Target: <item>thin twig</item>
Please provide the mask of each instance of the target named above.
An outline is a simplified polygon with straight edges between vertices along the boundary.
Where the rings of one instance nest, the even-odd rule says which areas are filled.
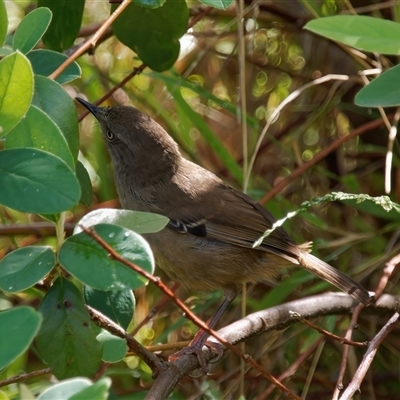
[[[155,306],[153,308],[147,315],[130,333],[133,336],[146,324],[154,317],[169,299],[168,295],[164,295],[161,299],[159,299]],[[171,291],[175,293],[178,288],[179,288],[180,284],[177,282],[171,287]]]
[[[368,342],[358,342],[350,340],[347,339],[334,334],[322,328],[321,328],[302,317],[300,314],[293,312],[292,314],[293,318],[295,318],[301,322],[309,326],[317,331],[323,335],[327,336],[327,337],[340,342],[340,343],[345,344],[352,346],[359,347],[366,347],[368,344]]]
[[[334,393],[333,392],[332,400],[337,400],[341,390],[343,389],[343,380],[346,369],[348,357],[350,349],[350,345],[344,345],[342,357],[337,382]],[[361,312],[364,308],[364,304],[359,304],[354,310],[349,327],[346,333],[345,338],[347,340],[351,340],[352,335],[354,329],[357,325],[358,318]]]
[[[357,370],[354,375],[352,380],[340,398],[340,400],[348,400],[352,398],[356,392],[359,392],[360,390],[361,383],[365,376],[374,358],[379,346],[383,341],[390,333],[400,322],[400,314],[396,312],[385,325],[371,341],[365,354]]]
[[[385,264],[382,275],[375,291],[375,299],[377,299],[380,297],[388,283],[390,278],[393,273],[395,269],[400,263],[400,254],[399,254],[395,256]]]
[[[46,374],[51,373],[51,369],[49,368],[39,370],[14,376],[10,378],[0,381],[0,387],[9,385],[10,384],[24,381],[32,378],[35,377],[41,376]]]
[[[99,326],[105,329],[116,336],[117,336],[126,340],[128,345],[129,350],[134,352],[151,368],[153,372],[158,372],[165,368],[167,363],[159,358],[143,346],[135,339],[117,324],[107,317],[90,306],[86,305],[86,307],[90,314],[93,321]]]
[[[396,267],[400,262],[400,254],[392,258],[391,260],[387,262],[380,280],[377,286],[374,296],[376,301],[382,294],[388,282]],[[341,366],[338,378],[336,388],[332,400],[337,400],[339,396],[340,392],[343,388],[343,379],[346,367],[349,348],[347,345],[344,349],[342,359]],[[346,334],[346,339],[351,336],[353,328],[356,324],[358,316],[357,310],[359,312],[363,309],[360,304],[360,310],[356,309],[353,315],[351,323],[348,331]],[[372,340],[369,344],[368,349],[372,348],[371,347]],[[367,350],[367,353],[371,350]]]
[[[146,64],[142,63],[139,67],[135,67],[126,77],[112,88],[103,96],[94,103],[96,105],[102,104],[105,100],[112,96],[116,91],[122,87],[134,77],[144,71],[147,66]],[[211,11],[212,7],[206,7],[204,10],[192,18],[188,25],[188,30],[196,24],[197,22]],[[90,112],[86,110],[78,117],[78,122],[81,122]]]
[[[113,13],[107,19],[93,36],[85,42],[85,44],[79,48],[62,64],[48,77],[51,79],[55,79],[74,61],[88,50],[95,47],[96,43],[103,34],[111,25],[122,12],[128,7],[132,0],[124,0]]]

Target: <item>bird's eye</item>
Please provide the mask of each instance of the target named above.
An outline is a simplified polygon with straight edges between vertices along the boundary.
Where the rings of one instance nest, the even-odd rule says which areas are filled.
[[[114,133],[113,133],[109,130],[107,130],[106,134],[109,141],[110,141],[114,140],[115,136]]]

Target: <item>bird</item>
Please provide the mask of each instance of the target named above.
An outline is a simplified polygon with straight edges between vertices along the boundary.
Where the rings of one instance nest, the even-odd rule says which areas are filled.
[[[254,249],[253,244],[267,231],[271,229],[276,220],[268,210],[248,195],[230,186],[213,173],[183,157],[176,142],[154,119],[134,107],[117,105],[109,107],[96,106],[81,98],[75,98],[98,120],[114,169],[115,183],[122,208],[160,214],[169,218],[169,224],[160,232],[143,235],[151,246],[157,264],[172,280],[177,281],[189,291],[214,291],[222,288],[224,300],[209,325],[212,329],[224,311],[240,291],[244,283],[256,283],[270,279],[278,274],[281,269],[290,265],[297,265],[330,283],[365,305],[371,303],[371,297],[365,288],[343,273],[310,253],[310,243],[297,245],[282,227],[278,226]],[[188,352],[196,353],[206,343],[207,335],[199,336],[190,344]]]

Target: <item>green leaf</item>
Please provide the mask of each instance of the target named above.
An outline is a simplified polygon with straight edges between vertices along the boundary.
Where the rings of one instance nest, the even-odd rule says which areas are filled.
[[[72,46],[79,32],[81,26],[85,0],[37,0],[38,7],[44,6],[49,8],[53,12],[53,17],[50,25],[43,37],[43,43],[52,49],[60,52]]]
[[[234,1],[232,0],[200,0],[200,2],[206,5],[216,8],[224,10]]]
[[[17,51],[11,55],[7,56],[0,61],[0,138],[7,133],[19,122],[27,111],[31,102],[33,93],[33,73],[29,62],[24,55]]]
[[[75,394],[80,392],[86,388],[91,386],[92,382],[86,378],[73,378],[59,382],[45,390],[36,400],[68,400]]]
[[[88,173],[86,169],[83,164],[79,161],[77,161],[76,168],[76,175],[80,185],[81,189],[81,196],[79,201],[83,204],[88,207],[91,205],[92,201],[92,186],[90,178]]]
[[[104,396],[104,387],[107,391],[111,384],[111,378],[103,378],[94,383],[88,379],[84,378],[72,378],[57,383],[46,390],[36,399],[39,400],[69,400],[73,399],[96,400],[107,399],[107,396]],[[85,397],[75,397],[85,393],[85,391],[92,388],[102,388],[101,391],[95,391],[97,397],[90,396],[92,392],[87,392]]]
[[[104,248],[88,235],[84,231],[68,238],[63,244],[59,253],[59,260],[62,266],[72,275],[87,285],[100,290],[107,291],[112,290],[135,289],[144,285],[148,281],[144,277],[131,269],[110,257]],[[154,269],[154,259],[148,243],[139,235],[124,228],[113,225],[103,224],[99,224],[94,227],[97,234],[116,250],[116,252],[129,261],[135,264],[149,273],[153,273]]]
[[[7,149],[0,152],[0,187],[5,188],[9,188],[9,190],[0,190],[0,204],[22,212],[48,214],[55,214],[69,209],[77,203],[80,197],[80,190],[79,183],[73,172],[61,159],[41,150],[29,148],[19,148],[17,149]]]
[[[110,388],[111,384],[111,379],[108,377],[104,377],[94,383],[88,387],[83,389],[68,399],[71,400],[107,400],[109,397],[108,389]]]
[[[103,291],[94,289],[84,285],[84,297],[86,304],[99,311],[113,321],[120,325],[123,329],[127,329],[132,319],[135,307],[135,299],[131,290],[109,291]]]
[[[33,71],[36,75],[48,76],[56,70],[64,61],[68,59],[67,55],[50,50],[46,49],[38,49],[32,51],[27,54],[27,57],[31,63]],[[74,62],[67,67],[56,79],[56,82],[63,84],[71,81],[81,76],[81,69],[78,63]]]
[[[55,255],[50,246],[28,246],[26,247],[17,249],[5,256],[0,262],[0,289],[13,293],[22,291],[32,286],[45,277],[51,270],[55,264]]]
[[[74,161],[71,153],[69,149],[68,144],[57,125],[41,110],[35,106],[31,105],[26,115],[9,133],[6,137],[6,148],[30,147],[43,150],[52,154],[60,158],[73,170],[75,169]]]
[[[98,341],[103,344],[103,353],[102,357],[103,361],[111,363],[115,363],[121,361],[126,355],[127,349],[127,345],[125,340],[111,334],[104,330],[97,337]]]
[[[6,367],[28,348],[39,329],[42,319],[41,315],[32,308],[30,307],[23,306],[0,312],[0,318],[1,334],[2,340],[0,340],[0,370]]]
[[[392,21],[367,16],[351,15],[340,15],[322,18],[310,21],[306,24],[305,28],[315,33],[330,39],[334,40],[363,51],[374,52],[385,54],[400,55],[400,43],[398,39],[400,35],[400,24]]]
[[[180,47],[179,38],[186,32],[189,16],[188,9],[185,0],[167,0],[162,7],[151,9],[147,8],[131,3],[116,20],[113,24],[113,29],[118,39],[137,53],[143,62],[156,71],[163,71],[169,69],[175,62],[179,55]],[[113,12],[117,6],[115,5],[112,8]]]
[[[35,75],[35,90],[33,100],[33,104],[45,112],[58,126],[65,137],[74,160],[77,160],[79,148],[79,141],[78,118],[76,109],[72,99],[63,88],[61,85],[45,77],[39,75]]]
[[[53,373],[58,379],[62,379],[75,376],[92,376],[100,365],[101,361],[102,346],[97,340],[91,323],[90,316],[83,303],[82,294],[72,282],[60,277],[54,283],[42,301],[40,311],[43,315],[43,323],[36,340],[37,347],[43,359],[51,368]]]
[[[15,50],[19,50],[23,53],[27,53],[32,50],[42,37],[46,31],[50,23],[52,16],[51,12],[48,8],[42,7],[36,9],[32,11],[27,15],[26,15],[18,26],[14,35],[13,42],[13,47]]]
[[[384,72],[359,91],[355,98],[355,104],[364,107],[383,107],[396,106],[400,104],[400,90],[395,83],[399,81],[400,75],[400,64]]]
[[[75,233],[81,232],[82,230],[79,225],[89,228],[94,225],[101,223],[104,223],[116,225],[129,229],[139,234],[154,233],[160,231],[168,224],[169,220],[167,217],[158,214],[128,210],[122,210],[102,208],[102,209],[95,210],[85,215],[78,223],[75,229]]]
[[[7,12],[4,1],[0,0],[0,45],[1,47],[4,43],[7,35],[8,23]]]

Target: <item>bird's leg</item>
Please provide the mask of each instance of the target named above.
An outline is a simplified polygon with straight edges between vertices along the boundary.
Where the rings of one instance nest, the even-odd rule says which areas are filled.
[[[202,349],[204,345],[222,352],[222,350],[218,348],[218,343],[206,341],[210,335],[206,332],[204,330],[200,329],[195,336],[189,345],[189,346],[183,349],[178,352],[173,354],[169,357],[169,361],[173,361],[180,357],[184,355],[193,354],[197,356],[200,365],[203,372],[207,374],[208,370],[207,365],[202,354]],[[237,292],[229,290],[230,291],[224,291],[224,300],[218,309],[216,313],[207,324],[210,329],[213,329],[216,324],[224,312],[231,303],[235,297]]]

